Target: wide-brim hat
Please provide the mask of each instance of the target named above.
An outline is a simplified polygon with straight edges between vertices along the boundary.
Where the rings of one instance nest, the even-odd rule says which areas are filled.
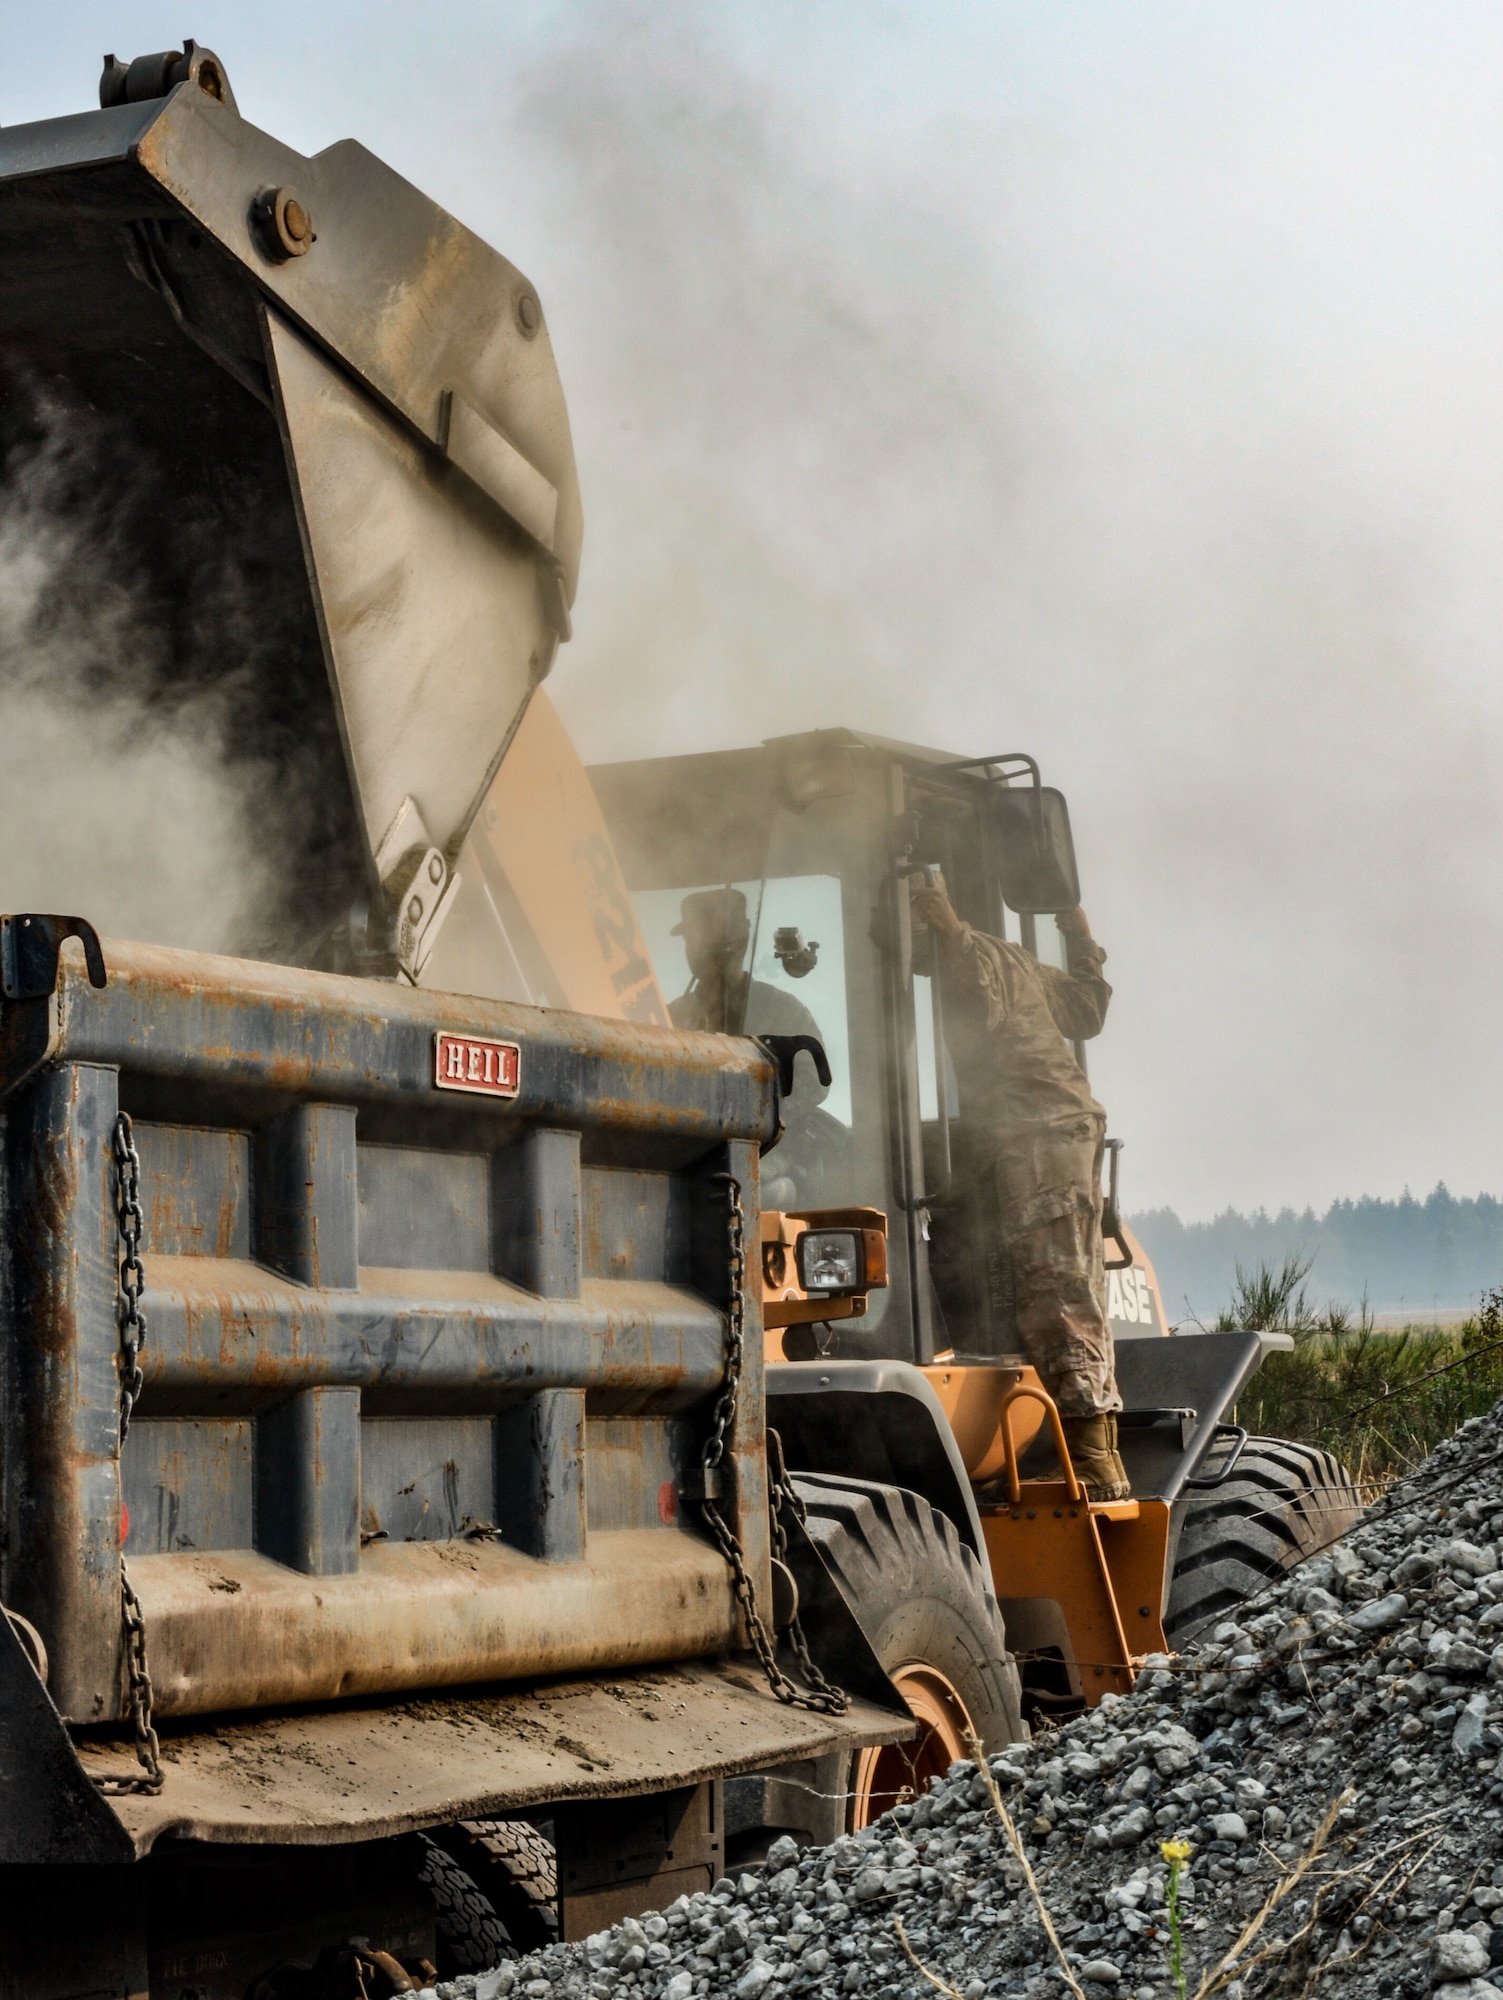
[[[743,891],[730,886],[694,892],[684,897],[681,903],[680,922],[673,927],[669,935],[680,936],[691,926],[716,923],[728,930],[737,925],[749,925],[747,898]]]

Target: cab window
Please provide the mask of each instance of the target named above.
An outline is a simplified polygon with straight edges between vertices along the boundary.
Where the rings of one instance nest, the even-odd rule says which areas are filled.
[[[742,1034],[812,1034],[825,1048],[832,1079],[828,1088],[820,1084],[811,1059],[801,1054],[796,1063],[794,1091],[784,1103],[785,1136],[763,1164],[763,1205],[783,1209],[845,1205],[852,1200],[852,1098],[841,882],[833,874],[813,874],[635,892],[634,901],[650,955],[676,1025]],[[734,935],[745,940],[727,954],[725,974],[697,974],[693,963],[696,912],[725,910]]]

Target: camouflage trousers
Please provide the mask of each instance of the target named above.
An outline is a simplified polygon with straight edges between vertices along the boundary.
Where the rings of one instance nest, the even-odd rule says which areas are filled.
[[[1113,1344],[1107,1312],[1100,1192],[1105,1118],[1086,1112],[1070,1124],[1017,1134],[995,1150],[984,1171],[993,1184],[999,1231],[1012,1265],[1018,1336],[1024,1353],[1065,1416],[1085,1415],[1122,1409],[1115,1378]]]

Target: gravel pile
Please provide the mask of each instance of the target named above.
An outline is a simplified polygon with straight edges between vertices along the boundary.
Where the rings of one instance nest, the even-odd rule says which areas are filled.
[[[1503,2000],[1503,1455],[1503,1405],[1450,1440],[1340,1544],[1282,1580],[1176,1662],[1151,1661],[1135,1691],[990,1760],[1086,2000],[1173,2000],[1163,1841],[1182,1837],[1195,1849],[1180,1891],[1189,2000],[1209,1977],[1228,2000],[1399,1997],[1409,2000]],[[977,1767],[961,1763],[928,1795],[861,1834],[812,1851],[780,1839],[764,1867],[656,1915],[438,1989],[438,2000],[679,1999],[857,1993],[867,2000],[925,2000],[935,1991],[902,1951],[895,1918],[927,1967],[967,1999],[1055,2000],[1068,1986]],[[1298,1875],[1234,1962],[1224,1963],[1239,1937],[1290,1875]],[[1334,1808],[1325,1846],[1312,1863],[1309,1848]]]

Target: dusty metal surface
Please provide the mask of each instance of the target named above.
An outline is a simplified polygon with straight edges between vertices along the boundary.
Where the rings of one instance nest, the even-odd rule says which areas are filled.
[[[13,1129],[6,1129],[5,1228],[0,1231],[0,1332],[5,1348],[0,1384],[4,1397],[3,1448],[0,1452],[6,1532],[0,1543],[0,1598],[32,1619],[45,1636],[54,1691],[64,1687],[66,1712],[83,1721],[116,1714],[122,1662],[118,1538],[119,1383],[114,1224],[106,1163],[114,1114],[114,1075],[99,1067],[69,1066],[44,1074],[30,1093],[25,1144]]]
[[[497,1144],[523,1121],[547,1117],[590,1135],[619,1132],[706,1146],[724,1139],[770,1140],[774,1131],[771,1064],[756,1044],[332,975],[113,940],[104,945],[110,977],[103,993],[89,987],[77,946],[65,946],[58,990],[53,999],[8,1005],[0,1019],[0,1099],[44,1062],[121,1063],[142,1112],[155,1103],[195,1112],[189,1123],[215,1123],[221,1110],[255,1122],[298,1099],[352,1103],[362,1108],[367,1136],[407,1137],[413,1112],[451,1133]],[[523,1044],[520,1090],[510,1102],[436,1095],[433,1077],[433,1036],[441,1030],[508,1038]]]
[[[0,1251],[10,1355],[2,1378],[6,1473],[0,1595],[44,1635],[58,1710],[76,1724],[120,1713],[118,1552],[122,1542],[144,1604],[160,1714],[179,1715],[692,1657],[737,1643],[738,1619],[724,1564],[705,1540],[695,1504],[700,1446],[724,1371],[729,1267],[725,1173],[756,1201],[758,1145],[776,1121],[772,1067],[754,1045],[143,946],[106,946],[110,984],[95,990],[70,943],[56,997],[7,1004],[0,1016],[0,1089],[6,1108]],[[120,1106],[141,1131],[147,1325],[138,1421],[118,1451],[111,1127]],[[740,1385],[726,1499],[764,1601],[770,1585],[760,1341]],[[516,1052],[515,1095],[439,1089],[435,1047],[445,1033]]]
[[[291,459],[265,505],[299,513],[309,575],[286,583],[312,596],[335,689],[351,784],[372,855],[409,795],[438,846],[456,851],[534,686],[551,664],[576,583],[583,522],[566,408],[536,291],[517,269],[362,147],[347,141],[307,159],[242,119],[230,103],[188,82],[164,98],[6,130],[0,137],[0,226],[10,278],[0,310],[0,343],[46,349],[50,369],[72,377],[99,410],[135,422],[149,404],[218,402],[228,425],[283,433]],[[289,255],[262,211],[270,189],[312,221],[305,254]],[[164,391],[163,372],[202,384],[205,357],[222,372],[208,393]],[[198,454],[224,452],[227,438],[202,425]],[[154,338],[142,343],[131,322],[155,319]]]
[[[320,621],[337,672],[343,725],[367,836],[377,848],[408,796],[420,807],[425,835],[442,850],[461,841],[536,681],[551,663],[555,639],[540,615],[535,550],[524,535],[498,533],[492,506],[464,490],[444,460],[388,417],[338,363],[269,311],[267,340]]]
[[[359,1551],[352,1571],[304,1574],[253,1549],[133,1557],[130,1571],[148,1624],[158,1716],[184,1715],[488,1680],[651,1663],[713,1653],[736,1630],[727,1566],[713,1549],[690,1533],[615,1529],[594,1534],[582,1561],[542,1561],[492,1541],[382,1542]]]
[[[131,1859],[132,1849],[108,1805],[80,1770],[73,1747],[18,1635],[7,1618],[0,1616],[0,1813],[0,1865],[51,1863],[117,1863]],[[4,1949],[0,1946],[0,1995],[5,1992],[3,1972]],[[132,1754],[122,1745],[121,1768]]]
[[[320,344],[327,347],[416,432],[447,448],[452,425],[444,400],[448,391],[535,472],[524,488],[534,502],[544,481],[555,493],[553,520],[519,521],[551,550],[572,586],[578,563],[582,521],[570,433],[550,341],[534,289],[521,272],[356,142],[342,140],[309,160],[200,94],[182,90],[163,102],[134,143],[134,157],[172,202],[217,238],[253,284]],[[252,225],[251,202],[261,187],[288,183],[296,185],[314,218],[319,240],[308,256],[279,263],[266,258]],[[485,462],[496,454],[465,447],[456,435],[453,454],[508,513],[528,511]],[[65,119],[50,129],[85,124]]]
[[[667,1014],[599,809],[577,754],[540,689],[569,630],[583,520],[568,418],[540,299],[524,274],[355,142],[304,158],[240,116],[218,60],[199,58],[164,96],[0,131],[0,459],[14,470],[20,504],[50,510],[87,539],[108,518],[112,566],[156,640],[138,690],[147,704],[217,683],[226,701],[219,746],[232,793],[253,786],[256,835],[277,880],[252,936],[258,954],[407,979],[436,988],[665,1024]],[[89,463],[77,493],[27,473],[43,432]]]
[[[524,274],[362,147],[347,140],[308,159],[241,118],[217,62],[200,63],[164,96],[0,131],[0,457],[19,465],[41,429],[88,441],[88,493],[39,503],[111,524],[112,560],[163,640],[147,675],[177,693],[218,677],[231,692],[223,754],[233,773],[260,759],[267,849],[278,849],[279,903],[256,938],[272,954],[420,979],[445,928],[449,950],[430,984],[662,1020],[639,935],[606,910],[617,873],[597,817],[590,830],[608,861],[582,853],[582,825],[559,823],[573,893],[560,911],[527,847],[497,855],[478,814],[499,825],[518,787],[493,781],[571,622],[583,516],[567,413],[540,299]],[[229,579],[247,615],[218,619],[206,608]],[[571,748],[563,759],[575,803],[589,792]],[[213,628],[220,656],[205,661],[203,631]]]
[[[209,1841],[312,1842],[367,1839],[435,1823],[559,1800],[600,1798],[673,1789],[702,1779],[818,1755],[824,1750],[904,1739],[913,1725],[866,1703],[836,1721],[775,1704],[752,1663],[696,1663],[607,1680],[574,1681],[510,1692],[226,1722],[210,1730],[166,1731],[162,1743],[168,1781],[162,1796],[109,1802],[141,1854],[167,1833]],[[86,1770],[100,1771],[120,1761],[119,1749],[89,1745],[81,1753]]]
[[[529,1000],[606,1017],[668,1024],[666,1004],[593,787],[545,689],[536,691],[457,860],[460,888],[421,983],[438,990]]]
[[[666,1284],[584,1280],[578,1300],[540,1300],[513,1283],[486,1273],[402,1272],[365,1267],[359,1292],[311,1294],[248,1260],[147,1258],[147,1307],[155,1336],[144,1362],[156,1410],[183,1408],[195,1389],[210,1395],[215,1414],[239,1413],[295,1388],[325,1385],[362,1386],[389,1402],[403,1390],[442,1400],[453,1412],[494,1410],[507,1392],[576,1386],[611,1394],[671,1390],[679,1403],[710,1393],[721,1376],[719,1316],[694,1296]]]

